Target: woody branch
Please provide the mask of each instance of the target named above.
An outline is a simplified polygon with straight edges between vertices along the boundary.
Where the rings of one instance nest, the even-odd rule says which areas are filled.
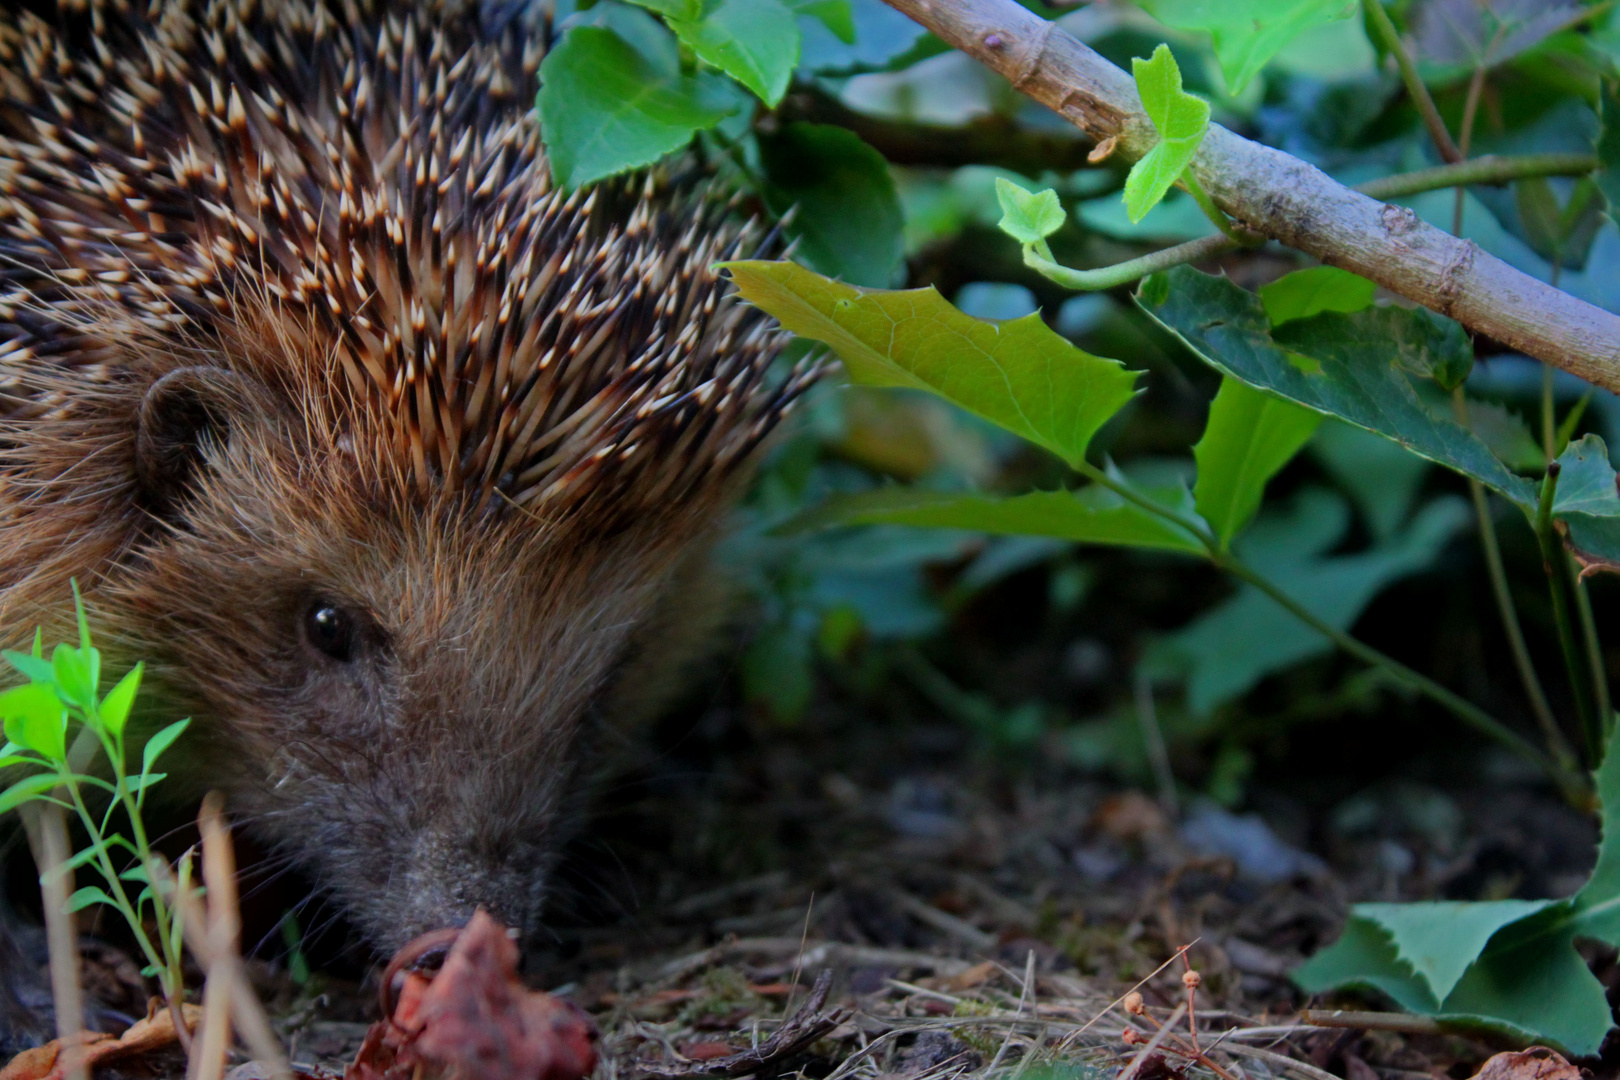
[[[1620,318],[1517,270],[1469,242],[1426,224],[1409,209],[1390,205],[1351,190],[1312,165],[1212,124],[1193,165],[1199,183],[1225,212],[1249,230],[1363,276],[1419,304],[1456,319],[1471,330],[1620,393]],[[1133,161],[1145,154],[1157,138],[1130,76],[1068,33],[1011,0],[885,0],[891,6],[1007,78],[1016,89],[1065,117],[1098,143]]]

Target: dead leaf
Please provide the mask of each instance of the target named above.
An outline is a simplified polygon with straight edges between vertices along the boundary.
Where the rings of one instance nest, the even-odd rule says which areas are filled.
[[[90,1068],[109,1061],[161,1049],[177,1042],[172,1013],[156,998],[148,1003],[148,1015],[116,1038],[103,1033],[85,1032],[65,1048],[61,1039],[18,1054],[0,1072],[0,1080],[61,1080],[66,1075],[69,1055],[77,1057]],[[201,1008],[187,1004],[181,1006],[188,1029],[194,1029],[201,1016]]]
[[[1471,1080],[1581,1080],[1581,1071],[1552,1049],[1542,1046],[1534,1046],[1522,1051],[1498,1053],[1487,1060]]]
[[[994,961],[984,961],[945,980],[945,986],[952,990],[961,991],[978,987],[997,975],[1001,969]]]
[[[430,979],[418,972],[406,972],[390,1020],[373,1025],[354,1063],[345,1071],[345,1080],[579,1080],[595,1069],[597,1032],[590,1018],[573,1003],[525,988],[516,977],[517,949],[502,926],[481,909],[456,939],[439,972]]]

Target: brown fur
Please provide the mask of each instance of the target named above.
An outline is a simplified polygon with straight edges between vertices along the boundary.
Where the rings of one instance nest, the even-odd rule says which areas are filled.
[[[808,376],[765,386],[774,341],[763,321],[726,299],[709,266],[747,241],[700,190],[660,181],[586,197],[553,190],[530,111],[538,53],[515,34],[489,42],[447,4],[428,15],[315,0],[90,0],[56,22],[0,13],[0,534],[0,630],[15,640],[40,620],[60,628],[71,576],[82,582],[101,643],[122,664],[145,657],[161,714],[196,716],[187,752],[193,781],[225,789],[231,806],[331,890],[381,948],[486,907],[531,929],[595,722],[609,707],[643,706],[661,657],[655,631],[681,622],[681,593],[752,453]],[[341,660],[311,644],[310,613],[326,605],[344,612],[354,648]]]

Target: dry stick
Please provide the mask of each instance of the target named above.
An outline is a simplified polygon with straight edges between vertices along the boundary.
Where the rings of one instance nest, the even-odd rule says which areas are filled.
[[[44,803],[24,805],[22,811],[28,838],[40,877],[57,1037],[63,1049],[67,1080],[84,1080],[87,1075],[81,1056],[74,1052],[73,1045],[83,1031],[83,1002],[78,975],[79,961],[75,920],[69,909],[73,880],[73,870],[65,865],[71,856],[64,813],[60,806]]]
[[[1022,1017],[1026,1004],[1032,995],[1035,978],[1035,954],[1032,948],[1027,956],[1024,978],[1017,1009],[1014,1018],[1015,1022]],[[1007,1035],[988,1067],[986,1071],[991,1072],[1000,1064],[1010,1046],[1016,1032],[1016,1024],[1009,1028]]]
[[[1381,1030],[1418,1035],[1436,1035],[1445,1033],[1448,1029],[1433,1018],[1400,1013],[1342,1010],[1316,1010],[1308,1009],[1301,1012],[1300,1019],[1302,1023],[1314,1027],[1347,1028],[1366,1030]]]
[[[1175,1010],[1133,1057],[1124,1069],[1117,1075],[1116,1080],[1132,1080],[1141,1069],[1147,1057],[1160,1046],[1171,1033],[1186,1011],[1186,1006],[1183,1002],[1177,1006]]]
[[[1383,204],[1343,186],[1312,165],[1212,124],[1193,164],[1199,182],[1219,207],[1244,227],[1360,275],[1521,352],[1555,364],[1594,384],[1620,392],[1620,318],[1522,273],[1479,248],[1422,222],[1412,210]],[[1011,0],[886,0],[890,5],[1009,79],[1016,89],[1053,109],[1099,142],[1112,138],[1123,157],[1134,161],[1159,140],[1130,76],[1057,26]]]
[[[181,908],[186,942],[209,972],[205,998],[216,982],[220,983],[235,1028],[254,1055],[277,1080],[292,1080],[292,1070],[246,974],[239,955],[240,918],[238,909],[234,853],[222,812],[223,799],[214,791],[204,799],[199,819],[203,848],[203,878],[208,891],[208,907],[206,913],[195,892],[175,890],[176,902]]]

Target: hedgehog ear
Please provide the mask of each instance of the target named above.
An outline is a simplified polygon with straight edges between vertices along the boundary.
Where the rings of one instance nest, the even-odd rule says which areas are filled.
[[[161,518],[171,518],[205,466],[204,446],[211,442],[221,444],[227,442],[232,416],[239,416],[251,398],[245,378],[217,368],[198,367],[179,368],[162,376],[148,388],[138,411],[135,445],[135,473],[140,496],[147,509]]]

